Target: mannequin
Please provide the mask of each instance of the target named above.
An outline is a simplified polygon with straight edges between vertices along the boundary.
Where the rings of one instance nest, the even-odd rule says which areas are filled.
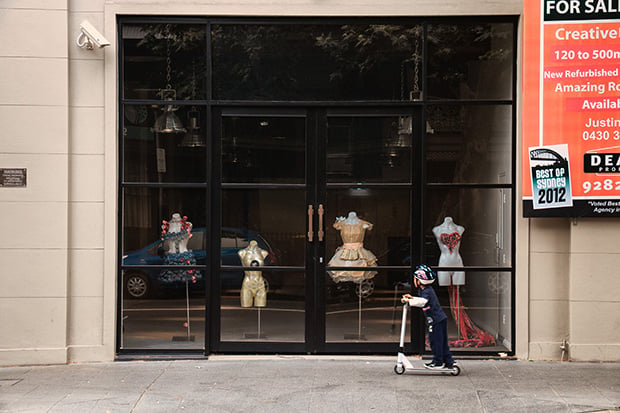
[[[162,227],[161,238],[163,241],[164,252],[163,261],[165,265],[196,265],[196,260],[192,251],[187,249],[187,245],[191,235],[193,224],[188,221],[188,216],[183,216],[179,213],[173,213],[169,222],[162,219]],[[174,336],[172,340],[182,339],[188,341],[193,341],[195,337],[191,335],[191,326],[189,296],[189,282],[196,283],[201,274],[193,269],[164,269],[160,274],[160,280],[169,282],[180,281],[185,281],[186,303],[186,321],[184,325],[188,333],[184,336]]]
[[[443,223],[433,228],[432,231],[437,241],[441,253],[438,265],[452,267],[463,267],[463,262],[459,252],[461,237],[465,230],[463,227],[454,223],[452,217],[445,217]],[[438,271],[438,282],[440,286],[459,285],[465,285],[465,271]]]
[[[180,254],[188,252],[187,244],[190,237],[193,224],[187,221],[187,217],[185,216],[181,217],[180,213],[173,213],[170,221],[162,221],[162,238],[164,241],[164,249],[167,254]]]
[[[365,232],[372,230],[373,226],[371,223],[360,219],[355,212],[349,212],[347,218],[343,217],[337,217],[333,227],[340,232],[343,245],[337,248],[335,254],[327,264],[328,267],[341,266],[361,267],[376,266],[377,258],[373,253],[363,248],[363,243]],[[360,282],[363,280],[372,278],[376,275],[377,271],[355,271],[337,270],[328,272],[335,282],[351,281]]]
[[[192,251],[188,250],[187,245],[190,237],[193,224],[187,220],[187,216],[181,217],[181,213],[173,213],[171,217],[170,221],[163,220],[161,226],[162,230],[161,235],[164,250],[163,263],[167,265],[192,265],[196,264],[196,260]],[[177,281],[190,281],[195,283],[200,274],[194,270],[174,269],[175,270],[167,269],[160,272],[160,278],[164,281],[170,282]]]
[[[242,284],[240,297],[241,307],[265,307],[267,296],[264,280],[262,276],[262,271],[244,271],[245,275]],[[241,263],[245,267],[260,267],[264,265],[264,260],[268,255],[268,251],[261,249],[255,240],[251,240],[247,247],[238,251]]]

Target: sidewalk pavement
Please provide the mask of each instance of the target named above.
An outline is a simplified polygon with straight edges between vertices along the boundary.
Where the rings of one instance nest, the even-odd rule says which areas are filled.
[[[212,356],[207,360],[130,361],[43,366],[0,367],[0,412],[244,412],[460,412],[577,412],[620,411],[620,363],[538,362],[511,360],[460,360],[462,372],[459,376],[404,373],[400,376],[394,373],[396,357],[258,356]],[[418,366],[421,360],[411,360]]]

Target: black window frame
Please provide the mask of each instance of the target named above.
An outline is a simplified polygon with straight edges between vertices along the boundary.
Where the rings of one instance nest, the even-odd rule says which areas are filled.
[[[165,103],[183,106],[195,106],[204,110],[208,117],[222,108],[249,107],[301,108],[348,107],[406,108],[424,114],[427,107],[435,105],[505,105],[512,108],[511,178],[509,183],[500,184],[476,183],[449,183],[427,182],[425,168],[415,169],[413,178],[423,191],[418,208],[413,207],[412,230],[419,234],[419,251],[412,251],[413,257],[424,257],[424,235],[420,231],[427,207],[425,200],[427,192],[433,189],[485,188],[490,189],[509,189],[511,193],[511,265],[506,267],[474,266],[465,266],[463,270],[489,272],[498,271],[511,273],[511,347],[510,355],[514,354],[517,341],[515,323],[516,306],[515,291],[515,272],[516,256],[515,233],[516,220],[517,92],[518,15],[417,17],[389,17],[377,16],[353,17],[240,17],[136,16],[118,15],[117,20],[119,58],[117,72],[119,93],[117,102],[118,136],[118,159],[119,169],[123,164],[123,109],[125,105],[161,105],[165,102],[160,99],[127,99],[122,95],[124,78],[123,67],[123,48],[122,27],[126,24],[147,24],[160,23],[205,25],[207,38],[205,51],[207,70],[205,81],[206,95],[205,99],[169,101]],[[407,100],[321,101],[270,100],[266,101],[213,99],[211,24],[307,24],[353,24],[357,23],[380,24],[422,24],[424,28],[422,49],[424,53],[422,64],[422,99],[414,101]],[[512,74],[511,99],[427,99],[427,26],[431,25],[456,23],[508,23],[513,25]],[[182,182],[168,183],[146,182],[127,182],[123,180],[123,172],[119,170],[117,185],[119,217],[117,223],[118,240],[117,261],[117,279],[121,279],[124,270],[128,268],[122,264],[123,216],[123,193],[126,188],[155,188],[204,189],[207,201],[204,206],[206,215],[210,216],[219,197],[213,195],[213,179],[218,177],[218,172],[213,170],[210,162],[206,162],[205,182]],[[117,343],[116,350],[119,355],[150,352],[142,349],[121,349],[122,302],[120,292],[117,296]],[[214,133],[210,119],[206,127],[207,154],[218,153],[213,143]],[[210,274],[219,269],[218,262],[200,268],[206,275],[205,287],[216,285],[217,280],[211,279]],[[209,354],[213,340],[209,326],[209,314],[207,313],[204,354]],[[423,137],[419,151],[419,165],[425,165],[425,131],[420,130]],[[206,240],[206,250],[219,255],[219,246],[212,240]],[[213,308],[217,301],[213,294],[207,294],[207,308]],[[467,355],[491,356],[491,351],[470,351]],[[173,353],[188,352],[172,350],[167,352]],[[193,353],[203,353],[201,349]]]

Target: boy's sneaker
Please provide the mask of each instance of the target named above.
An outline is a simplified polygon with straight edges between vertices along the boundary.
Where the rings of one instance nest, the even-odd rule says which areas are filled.
[[[445,368],[445,366],[442,362],[442,364],[436,364],[433,362],[428,363],[424,364],[425,368],[435,370],[437,370]]]

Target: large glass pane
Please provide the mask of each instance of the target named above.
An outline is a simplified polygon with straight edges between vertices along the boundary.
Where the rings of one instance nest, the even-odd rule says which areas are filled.
[[[400,247],[410,241],[411,216],[410,189],[393,189],[365,188],[361,186],[348,189],[328,189],[325,210],[325,242],[326,254],[331,255],[345,242],[354,242],[363,243],[363,248],[368,249],[376,258],[377,265],[408,265],[409,248]],[[350,212],[354,212],[359,220],[367,223],[363,232],[357,235],[354,241],[344,239],[345,224]],[[397,257],[390,253],[396,250],[402,251],[403,257]]]
[[[162,225],[163,220],[170,221],[173,214],[178,213],[181,217],[186,216],[188,221],[193,225],[192,231],[204,230],[206,223],[205,207],[206,203],[206,195],[204,190],[198,189],[124,188],[122,194],[123,207],[122,250],[125,255],[129,251],[134,251],[161,239],[163,230]],[[193,244],[194,240],[190,238]]]
[[[255,100],[346,100],[360,99],[383,100],[409,100],[418,98],[421,87],[422,25],[362,24],[285,24],[212,25],[214,97],[220,99]]]
[[[191,290],[191,282],[189,280],[188,293],[182,286],[177,290],[164,296],[149,298],[135,298],[128,294],[126,289],[122,291],[121,349],[203,349],[205,338],[205,295],[198,295]],[[123,271],[123,278],[133,283],[139,283],[138,272],[142,274],[151,274],[153,270],[145,269]]]
[[[328,189],[325,213],[325,245],[327,257],[326,296],[328,300],[326,319],[327,341],[353,340],[394,341],[388,326],[393,316],[395,288],[408,280],[407,269],[411,264],[411,234],[410,189],[382,189],[361,187],[348,189]],[[404,269],[384,270],[374,270],[376,266],[400,266]]]
[[[306,219],[305,190],[237,189],[224,189],[222,193],[222,265],[241,265],[237,253],[241,249],[247,247],[252,240],[257,241],[257,246],[269,252],[263,265],[305,266]]]
[[[304,117],[246,116],[228,116],[223,118],[222,133],[222,182],[249,183],[305,183],[305,172],[306,126]]]
[[[373,284],[367,281],[355,282],[334,283],[331,274],[326,274],[326,342],[384,342],[399,343],[402,315],[402,305],[400,301],[402,294],[410,292],[410,288],[406,281],[410,271],[391,271],[394,280],[404,280],[395,282],[391,285],[384,283]],[[406,325],[406,341],[409,341],[409,316]],[[385,278],[385,275],[378,274],[376,278]]]
[[[152,105],[128,105],[124,105],[122,150],[123,162],[123,182],[206,182],[206,117],[202,108],[184,106],[180,107]],[[165,123],[165,116],[176,116],[176,124],[180,128],[175,132],[159,132],[154,129],[156,124]]]
[[[287,342],[303,342],[305,338],[305,274],[301,271],[258,271],[254,268],[250,271],[222,271],[221,276],[221,341],[264,341]],[[249,285],[253,277],[260,280],[264,285]]]
[[[477,23],[451,24],[431,24],[428,28],[428,61],[427,65],[428,99],[512,99],[512,84],[514,61],[514,25],[510,23]]]
[[[123,192],[122,271],[119,282],[122,286],[122,327],[121,348],[204,348],[205,315],[204,286],[206,257],[205,248],[207,233],[205,227],[206,217],[204,212],[205,194],[204,190],[140,188],[124,188]]]
[[[413,120],[411,116],[370,116],[366,117],[352,116],[328,117],[327,163],[327,182],[400,182],[409,183],[411,179],[411,153],[413,137]]]
[[[448,339],[452,351],[491,351],[495,352],[512,351],[511,318],[511,272],[469,272],[467,285],[440,286],[433,284],[435,290],[445,312],[448,317]]]
[[[424,255],[426,264],[434,266],[456,267],[463,266],[476,266],[509,267],[511,263],[511,218],[512,214],[511,201],[511,191],[507,189],[484,189],[463,188],[459,189],[431,189],[427,190],[424,227]],[[446,275],[446,284],[466,284],[468,277],[463,271],[448,271]]]
[[[128,99],[204,99],[205,95],[206,63],[206,29],[204,25],[179,24],[124,24],[122,28],[123,66],[123,98]]]
[[[470,106],[450,105],[428,106],[426,112],[427,122],[426,165],[427,183],[478,183],[503,184],[510,183],[512,178],[512,106],[504,105],[480,105]]]

